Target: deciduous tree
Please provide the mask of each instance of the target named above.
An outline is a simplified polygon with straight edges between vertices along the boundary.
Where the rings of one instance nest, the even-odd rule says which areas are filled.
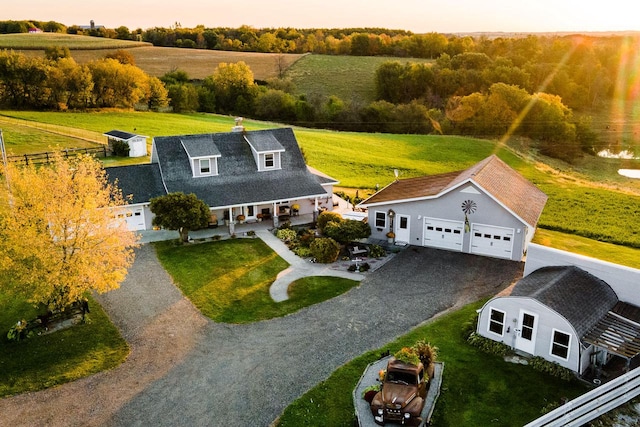
[[[181,241],[188,242],[188,231],[207,227],[211,214],[208,206],[194,194],[185,194],[180,192],[176,192],[151,199],[150,204],[150,209],[155,215],[153,221],[153,225],[172,230],[179,230]]]
[[[12,288],[34,304],[45,304],[50,309],[63,309],[81,298],[86,291],[105,292],[119,287],[134,259],[134,249],[137,239],[136,235],[127,229],[126,224],[115,219],[111,210],[125,203],[117,186],[108,183],[100,163],[92,157],[83,156],[68,160],[56,155],[48,165],[19,167],[11,164],[3,171],[3,181],[8,182],[9,192],[5,191],[0,209],[0,286]]]

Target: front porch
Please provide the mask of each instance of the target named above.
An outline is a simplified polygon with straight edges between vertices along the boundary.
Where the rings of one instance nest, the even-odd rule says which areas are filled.
[[[238,223],[234,224],[234,231],[230,234],[230,227],[222,224],[214,228],[208,228],[190,231],[189,234],[190,239],[202,239],[211,238],[215,236],[227,237],[231,234],[238,236],[244,236],[251,231],[266,230],[271,230],[275,228],[273,219],[268,220],[244,222],[242,225]],[[162,230],[148,230],[138,231],[140,238],[140,243],[145,243],[178,239],[180,234],[175,230]],[[298,225],[311,224],[313,221],[313,214],[304,214],[288,218],[292,225]]]

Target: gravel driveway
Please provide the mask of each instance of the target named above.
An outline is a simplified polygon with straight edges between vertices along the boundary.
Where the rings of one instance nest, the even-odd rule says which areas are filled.
[[[132,355],[119,368],[55,388],[0,400],[1,425],[220,426],[267,426],[295,399],[331,374],[336,368],[365,351],[379,347],[440,312],[496,293],[521,277],[523,264],[519,263],[426,248],[408,248],[363,281],[361,285],[338,297],[282,318],[245,325],[218,324],[206,319],[175,289],[166,273],[161,269],[151,246],[145,245],[138,250],[136,262],[122,288],[99,298],[132,347]],[[403,289],[402,300],[390,300],[389,295],[393,289]]]

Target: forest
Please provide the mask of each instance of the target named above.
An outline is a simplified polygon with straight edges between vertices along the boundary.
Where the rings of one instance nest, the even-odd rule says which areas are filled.
[[[238,28],[182,28],[177,22],[174,27],[129,31],[127,27],[83,29],[48,23],[1,21],[0,32],[22,32],[39,25],[55,31],[150,42],[157,46],[283,53],[305,53],[365,56],[377,55],[391,57],[375,71],[376,101],[368,103],[358,99],[341,99],[331,94],[321,96],[299,93],[284,71],[282,78],[256,82],[247,64],[221,64],[210,77],[195,82],[184,70],[175,70],[160,78],[173,111],[199,111],[240,115],[304,126],[356,131],[429,134],[434,133],[469,135],[490,138],[517,135],[536,140],[542,153],[568,161],[584,153],[597,153],[602,147],[592,129],[590,115],[614,100],[624,102],[640,89],[635,73],[639,40],[630,36],[534,35],[490,38],[437,34],[414,34],[408,31],[371,28],[337,29],[257,29],[246,26]],[[13,64],[5,58],[12,55],[5,52],[0,59],[0,103],[17,108],[87,108],[116,106],[131,108],[141,103],[151,109],[163,107],[164,100],[156,81],[137,91],[140,95],[117,101],[117,93],[107,93],[95,77],[90,95],[70,95],[75,87],[88,93],[85,86],[67,85],[67,102],[61,103],[57,91],[51,89],[42,94],[9,87],[11,70],[1,64]],[[34,71],[26,74],[37,81],[21,86],[36,89],[48,78]],[[432,58],[429,62],[396,62],[393,58]],[[88,64],[95,74],[98,64]],[[155,86],[155,97],[148,86]]]

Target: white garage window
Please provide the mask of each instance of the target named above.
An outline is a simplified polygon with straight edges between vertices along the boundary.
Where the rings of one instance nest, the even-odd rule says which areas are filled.
[[[489,324],[488,327],[488,331],[498,335],[503,336],[504,332],[505,318],[506,312],[492,308],[490,310]]]
[[[553,334],[550,352],[552,355],[564,360],[568,360],[571,340],[571,335],[567,333],[563,332],[559,330],[553,329]]]

